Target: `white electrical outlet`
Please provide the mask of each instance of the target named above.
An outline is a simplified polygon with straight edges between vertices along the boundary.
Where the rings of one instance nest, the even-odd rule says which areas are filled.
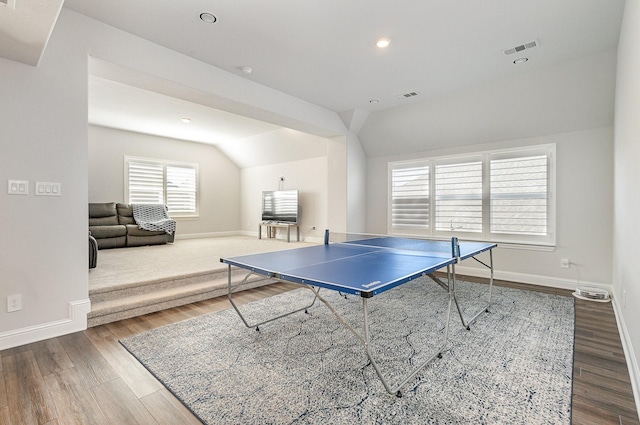
[[[570,260],[565,258],[562,258],[560,264],[561,267],[564,268],[570,268]]]
[[[16,294],[14,295],[9,295],[7,298],[7,312],[13,312],[18,311],[22,309],[22,298],[21,294]]]

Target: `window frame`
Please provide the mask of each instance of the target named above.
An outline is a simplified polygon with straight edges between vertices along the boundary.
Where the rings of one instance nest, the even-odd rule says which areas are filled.
[[[453,236],[463,239],[499,242],[516,245],[547,247],[555,247],[556,241],[556,159],[556,145],[553,143],[504,149],[488,150],[460,155],[453,155],[433,157],[428,157],[406,161],[396,161],[388,163],[388,186],[389,190],[387,198],[388,207],[387,230],[389,235],[429,237],[439,239],[447,239]],[[502,233],[491,231],[491,161],[496,160],[533,157],[542,155],[547,156],[547,196],[546,217],[547,233],[543,235]],[[456,229],[452,231],[436,230],[437,203],[435,170],[437,165],[449,165],[475,161],[482,161],[482,232],[467,232]],[[405,228],[401,229],[393,226],[391,214],[393,176],[391,171],[414,166],[418,164],[429,164],[429,222],[426,228],[416,229]]]
[[[168,198],[167,181],[167,167],[172,167],[189,168],[195,170],[195,180],[194,184],[195,194],[195,208],[193,212],[186,212],[178,213],[169,209],[168,213],[171,218],[199,218],[199,203],[200,199],[199,180],[199,163],[194,163],[168,160],[130,156],[124,156],[124,194],[125,202],[131,203],[129,187],[129,164],[132,162],[147,163],[162,166],[163,173],[162,192],[162,204],[169,206]]]

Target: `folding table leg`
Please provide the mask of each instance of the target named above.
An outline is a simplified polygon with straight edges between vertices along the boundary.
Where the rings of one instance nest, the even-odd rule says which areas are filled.
[[[252,271],[248,272],[241,282],[234,287],[232,286],[231,269],[231,265],[228,265],[228,298],[231,304],[247,328],[254,328],[259,331],[259,326],[304,310],[306,313],[308,308],[314,305],[317,298],[317,294],[310,304],[306,306],[257,323],[253,324],[249,324],[240,310],[233,300],[233,294],[236,289],[245,284],[250,276],[255,273]]]
[[[466,321],[461,310],[459,303],[456,296],[455,287],[453,291],[453,295],[457,310],[463,325],[467,330],[470,330],[470,326],[481,314],[485,312],[489,312],[489,307],[491,306],[492,298],[492,291],[494,272],[493,265],[493,261],[492,250],[489,250],[490,260],[490,265],[488,265],[474,257],[471,257],[484,266],[490,269],[490,277],[488,295],[488,301],[486,305],[474,314],[470,320]]]
[[[453,295],[452,289],[454,285],[450,284],[448,303],[445,326],[445,331],[442,343],[432,355],[425,361],[408,373],[401,381],[394,385],[391,385],[384,376],[379,366],[371,349],[369,322],[368,302],[368,298],[362,298],[363,312],[363,320],[364,336],[360,335],[352,326],[345,321],[342,317],[331,305],[328,301],[318,294],[317,289],[311,288],[319,300],[326,305],[337,318],[363,345],[368,358],[375,371],[387,392],[398,397],[402,397],[401,389],[407,382],[415,377],[419,372],[436,358],[441,358],[448,340],[449,328]],[[452,266],[453,270],[452,279],[455,280],[455,266]]]

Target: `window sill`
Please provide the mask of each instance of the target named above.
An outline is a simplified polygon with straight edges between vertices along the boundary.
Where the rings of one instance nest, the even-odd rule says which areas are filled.
[[[199,215],[196,215],[192,216],[171,216],[169,217],[177,221],[184,221],[197,220],[199,219]]]
[[[537,251],[542,252],[551,252],[555,251],[555,245],[542,245],[517,243],[507,242],[497,242],[499,248],[519,250]]]

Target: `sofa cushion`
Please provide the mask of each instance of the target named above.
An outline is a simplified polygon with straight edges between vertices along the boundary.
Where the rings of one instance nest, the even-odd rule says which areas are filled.
[[[126,243],[128,247],[138,246],[155,245],[166,244],[168,240],[168,233],[163,233],[159,235],[149,235],[148,231],[146,236],[137,236],[128,234],[126,238],[127,239]]]
[[[98,246],[99,250],[115,248],[122,248],[126,246],[126,242],[127,236],[120,236],[122,237],[96,239]]]
[[[142,229],[136,224],[128,224],[127,226],[126,224],[126,229],[127,235],[134,236],[147,236],[162,235],[166,235],[167,233],[163,231],[151,231]]]
[[[119,225],[118,221],[116,205],[113,201],[109,203],[89,203],[89,226],[100,226]]]
[[[127,228],[123,225],[109,225],[105,226],[89,226],[89,230],[94,238],[98,239],[110,238],[117,237],[126,236]]]
[[[136,224],[133,215],[133,210],[130,204],[126,204],[118,203],[116,206],[118,217],[119,224],[125,225]]]

